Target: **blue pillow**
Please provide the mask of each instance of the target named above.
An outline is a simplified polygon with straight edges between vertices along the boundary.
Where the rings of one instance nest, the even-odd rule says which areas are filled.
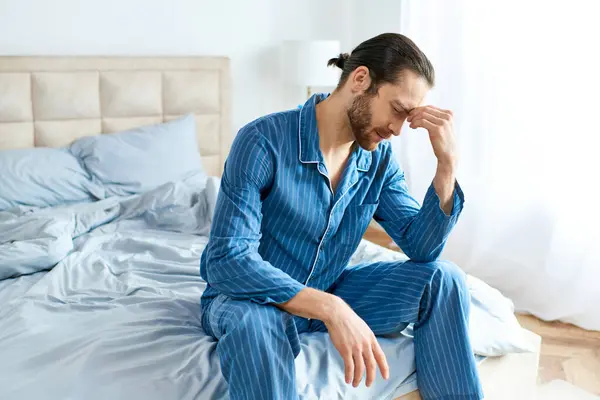
[[[90,179],[89,175],[79,163],[77,159],[66,149],[45,148],[20,149],[0,151],[0,210],[5,210],[17,206],[47,207],[64,204],[89,201],[95,200],[92,195],[96,190]]]
[[[82,163],[91,176],[93,181],[104,188],[106,197],[115,195],[123,196],[145,192],[167,182],[179,180],[191,174],[202,170],[201,160],[196,137],[195,121],[192,113],[178,119],[165,123],[137,128],[122,132],[81,138],[71,145],[70,150]]]

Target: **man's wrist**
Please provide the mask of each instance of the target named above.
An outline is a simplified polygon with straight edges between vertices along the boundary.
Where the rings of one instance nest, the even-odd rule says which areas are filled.
[[[453,207],[453,199],[455,183],[456,180],[454,163],[445,163],[439,162],[434,180],[434,188],[440,200],[440,206],[446,215],[450,215]]]
[[[308,287],[303,287],[294,297],[287,301],[282,303],[278,303],[277,306],[282,309],[291,314],[306,318],[322,320],[323,322],[331,320],[338,312],[344,300],[332,294],[316,289]]]
[[[339,309],[343,304],[343,300],[337,296],[327,293],[327,297],[325,299],[320,317],[318,318],[326,324],[330,323],[335,316],[339,313]]]
[[[456,160],[453,158],[445,158],[447,159],[442,159],[438,160],[437,169],[437,174],[445,176],[449,179],[455,175],[456,165]]]
[[[455,168],[453,165],[449,165],[438,163],[438,166],[436,170],[436,174],[434,179],[436,183],[436,191],[439,191],[441,189],[447,189],[442,191],[445,192],[450,189],[453,191],[455,180]]]

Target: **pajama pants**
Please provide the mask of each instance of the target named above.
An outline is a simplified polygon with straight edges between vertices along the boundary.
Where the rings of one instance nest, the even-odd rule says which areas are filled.
[[[328,291],[344,300],[369,326],[376,335],[392,334],[401,331],[410,323],[414,323],[414,337],[418,386],[423,399],[466,400],[483,398],[475,361],[468,337],[468,322],[470,299],[463,272],[455,265],[446,261],[419,263],[407,261],[369,263],[346,269]],[[235,300],[219,294],[205,311],[203,322],[204,330],[218,340],[217,349],[223,374],[229,385],[229,393],[232,400],[245,399],[267,400],[272,399],[297,399],[294,358],[300,353],[299,333],[327,330],[322,321],[304,319],[290,314],[270,304],[264,305],[245,300]]]

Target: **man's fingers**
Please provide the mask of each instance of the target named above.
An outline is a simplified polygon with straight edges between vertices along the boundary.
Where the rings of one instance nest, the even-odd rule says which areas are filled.
[[[376,339],[372,347],[373,347],[373,354],[379,368],[384,379],[389,379],[389,368],[386,357],[384,353],[378,343]]]
[[[418,117],[424,113],[428,113],[437,117],[444,120],[450,120],[453,114],[450,110],[446,110],[433,106],[423,106],[425,107],[420,107],[413,109],[407,118],[407,121],[410,122]]]
[[[446,110],[442,110],[438,108],[434,107],[429,107],[431,108],[426,109],[425,112],[435,116],[443,120],[449,120],[451,117],[451,113],[450,113]]]
[[[439,128],[439,126],[433,123],[426,119],[416,119],[418,120],[414,120],[410,123],[410,127],[414,129],[420,128],[424,128],[431,132],[432,131]]]
[[[448,120],[439,117],[429,112],[423,112],[411,120],[411,124],[416,121],[420,119],[424,119],[429,121],[435,124],[440,126],[444,124]]]
[[[451,110],[444,109],[437,107],[433,105],[429,105],[424,108],[431,110],[436,110],[434,111],[438,112],[443,115],[447,115],[452,116],[453,114]]]
[[[376,375],[376,370],[377,366],[375,358],[373,353],[373,349],[369,349],[365,352],[364,357],[366,369],[366,387],[370,387],[374,380]]]
[[[358,352],[356,352],[353,357],[354,363],[354,378],[353,385],[354,387],[358,387],[363,376],[365,367],[364,361],[362,353]]]
[[[452,117],[453,116],[453,112],[450,110],[440,108],[432,105],[432,108]]]
[[[352,353],[348,352],[343,358],[345,366],[345,381],[348,385],[349,384],[351,383],[354,375],[354,363]]]

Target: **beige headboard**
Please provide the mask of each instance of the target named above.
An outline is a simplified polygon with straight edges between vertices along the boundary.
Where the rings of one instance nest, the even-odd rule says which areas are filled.
[[[0,149],[23,148],[38,146],[61,147],[82,136],[121,131],[129,128],[163,122],[188,113],[195,113],[199,146],[204,168],[211,175],[219,177],[232,140],[230,116],[230,85],[229,60],[224,57],[193,56],[189,57],[24,57],[0,56]]]

